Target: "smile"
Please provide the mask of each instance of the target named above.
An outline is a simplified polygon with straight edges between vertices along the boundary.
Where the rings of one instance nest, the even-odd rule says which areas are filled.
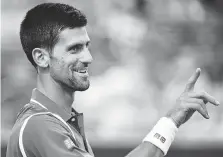
[[[84,69],[86,70],[73,70],[78,73],[83,73],[83,74],[88,72],[88,70]]]
[[[84,77],[89,77],[88,70],[89,69],[82,69],[78,70],[76,69],[72,71],[77,74],[79,75],[77,76]]]

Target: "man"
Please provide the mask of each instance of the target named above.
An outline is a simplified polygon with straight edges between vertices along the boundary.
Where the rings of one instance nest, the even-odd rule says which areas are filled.
[[[86,30],[87,20],[84,14],[78,10],[66,4],[50,3],[45,3],[37,6],[27,12],[26,16],[21,25],[20,36],[23,48],[29,60],[37,70],[37,82],[36,89],[33,90],[30,102],[22,108],[14,125],[7,149],[7,157],[89,157],[94,155],[85,135],[83,124],[83,115],[75,111],[72,107],[75,91],[83,91],[88,89],[90,84],[89,82],[88,67],[92,61],[92,57],[89,51],[90,40]],[[196,110],[203,116],[208,119],[209,118],[206,105],[209,102],[215,105],[219,105],[215,98],[204,92],[194,92],[193,88],[200,74],[200,69],[197,69],[188,82],[185,90],[177,100],[175,107],[167,113],[166,117],[161,118],[151,131],[145,138],[141,144],[127,155],[129,157],[162,157],[166,154],[170,146],[179,127],[190,118]]]

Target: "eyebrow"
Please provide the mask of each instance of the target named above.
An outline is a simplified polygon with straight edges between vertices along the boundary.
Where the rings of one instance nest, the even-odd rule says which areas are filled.
[[[80,45],[86,45],[84,44],[89,45],[90,44],[90,40],[86,41],[88,42],[79,42],[69,45],[67,49],[69,51],[75,47],[75,46]]]

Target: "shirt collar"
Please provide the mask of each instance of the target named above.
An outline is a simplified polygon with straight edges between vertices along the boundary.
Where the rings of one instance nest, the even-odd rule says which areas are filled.
[[[37,104],[46,109],[50,112],[55,113],[62,117],[65,121],[67,121],[73,116],[67,112],[66,111],[65,109],[61,107],[50,99],[45,95],[37,89],[35,89],[37,88],[33,89],[31,98],[30,103],[34,103]],[[74,114],[78,114],[80,113],[76,112],[72,107],[72,111]]]

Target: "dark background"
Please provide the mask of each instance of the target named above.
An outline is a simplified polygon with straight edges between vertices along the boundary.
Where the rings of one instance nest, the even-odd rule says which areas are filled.
[[[220,149],[213,149],[195,150],[184,150],[176,149],[172,150],[171,148],[166,156],[167,157],[222,157],[223,151]],[[115,148],[111,149],[107,148],[101,149],[103,148],[93,148],[94,153],[96,157],[123,157],[130,152],[133,148]],[[5,147],[1,149],[2,153],[1,156],[4,157],[5,155],[6,149]]]

